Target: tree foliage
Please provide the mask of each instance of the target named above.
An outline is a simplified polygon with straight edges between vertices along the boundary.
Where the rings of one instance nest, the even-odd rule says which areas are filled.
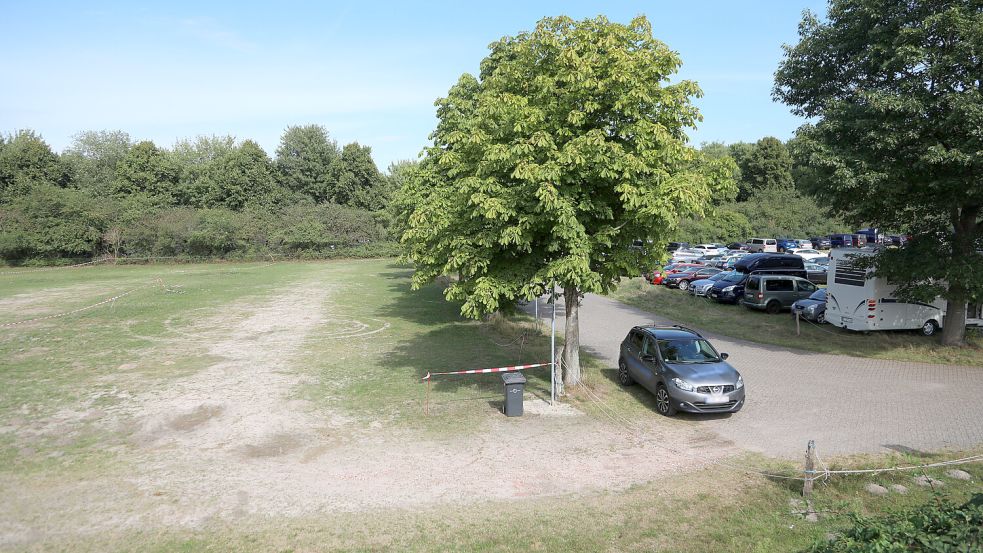
[[[326,202],[331,200],[334,195],[338,180],[341,160],[337,145],[333,140],[329,139],[327,130],[320,125],[289,126],[282,136],[280,144],[277,150],[275,163],[279,181],[288,190],[308,196],[316,202]]]
[[[669,83],[681,64],[678,55],[652,36],[650,23],[642,16],[623,26],[599,17],[580,21],[560,17],[542,19],[533,31],[493,42],[478,77],[465,74],[437,104],[438,123],[425,157],[402,190],[398,202],[407,209],[403,239],[416,266],[416,287],[446,273],[461,276],[446,290],[447,299],[463,301],[462,313],[473,318],[510,305],[519,298],[531,299],[555,283],[563,288],[567,305],[566,383],[580,381],[576,310],[581,293],[611,290],[621,276],[637,274],[640,263],[653,263],[686,215],[705,213],[713,196],[731,188],[732,165],[709,161],[687,144],[685,131],[701,119],[690,98],[701,94],[696,84],[685,80]],[[635,239],[651,239],[654,247],[644,255],[629,247]]]
[[[794,112],[817,121],[800,129],[797,146],[824,185],[814,187],[816,194],[853,223],[896,229],[917,236],[934,255],[915,258],[915,248],[878,255],[874,261],[877,271],[902,284],[902,289],[914,295],[927,295],[940,290],[949,303],[942,341],[947,344],[963,343],[965,306],[968,297],[983,295],[983,257],[976,252],[983,244],[983,94],[981,87],[983,48],[983,8],[977,0],[939,0],[901,3],[888,0],[831,0],[826,22],[807,12],[799,26],[799,43],[786,48],[785,58],[776,74],[775,97],[793,107]]]

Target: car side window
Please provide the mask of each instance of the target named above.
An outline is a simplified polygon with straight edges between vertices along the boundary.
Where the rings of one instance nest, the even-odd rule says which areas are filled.
[[[642,347],[642,337],[640,333],[636,331],[632,331],[630,335],[630,344],[635,348],[640,351]]]
[[[641,352],[641,356],[656,356],[656,345],[651,337],[645,336]]]
[[[794,286],[793,281],[785,279],[772,279],[767,281],[766,282],[766,291],[778,292],[789,291],[794,290]]]
[[[813,283],[803,280],[799,280],[801,281],[797,281],[798,289],[805,292],[814,292],[817,288]]]

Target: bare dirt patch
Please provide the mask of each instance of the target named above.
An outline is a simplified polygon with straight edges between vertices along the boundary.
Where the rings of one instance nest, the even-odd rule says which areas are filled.
[[[0,544],[32,542],[39,536],[75,535],[128,528],[150,529],[171,526],[196,527],[217,519],[232,520],[242,516],[291,517],[515,498],[528,498],[619,489],[711,463],[713,458],[735,453],[735,449],[722,444],[708,452],[704,442],[690,439],[698,432],[693,425],[650,418],[638,423],[633,433],[610,421],[595,419],[567,405],[551,408],[529,397],[527,415],[517,420],[494,414],[480,432],[439,438],[412,430],[398,430],[353,419],[342,413],[324,412],[291,397],[297,386],[310,379],[297,364],[304,352],[304,341],[314,336],[351,340],[353,347],[367,347],[367,341],[385,335],[386,320],[356,320],[330,310],[330,289],[319,282],[298,285],[260,305],[238,305],[182,331],[173,345],[185,344],[187,354],[212,356],[220,360],[201,371],[150,392],[115,395],[120,400],[100,408],[98,424],[134,430],[129,450],[121,453],[117,470],[84,478],[40,480],[9,478],[1,485],[12,492],[0,510]],[[64,420],[81,419],[92,411],[65,412]],[[492,410],[486,402],[474,408]]]

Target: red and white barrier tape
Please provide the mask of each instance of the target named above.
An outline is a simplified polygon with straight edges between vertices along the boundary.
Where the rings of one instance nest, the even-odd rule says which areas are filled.
[[[150,284],[135,288],[93,304],[66,312],[49,315],[26,320],[11,322],[0,324],[0,328],[10,327],[25,324],[58,318],[68,316],[110,303],[129,295],[137,291],[150,287],[163,285],[161,283],[157,282]]]
[[[457,371],[430,373],[429,371],[426,376],[421,379],[424,381],[430,380],[433,376],[442,375],[472,374],[495,373],[516,371],[551,365],[547,362],[542,363],[510,366],[495,368],[476,369]]]

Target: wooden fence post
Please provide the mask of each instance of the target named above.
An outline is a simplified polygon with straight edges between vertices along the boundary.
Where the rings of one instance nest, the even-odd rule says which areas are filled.
[[[805,469],[804,473],[805,477],[803,487],[803,497],[810,497],[813,489],[813,480],[815,473],[814,467],[815,451],[815,444],[813,439],[808,442],[805,461]]]

